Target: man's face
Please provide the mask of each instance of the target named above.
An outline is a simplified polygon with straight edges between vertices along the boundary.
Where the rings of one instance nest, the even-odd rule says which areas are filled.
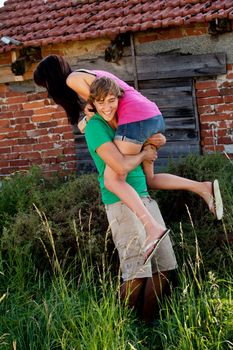
[[[102,118],[108,122],[112,121],[115,118],[118,106],[118,105],[119,98],[114,95],[110,93],[105,98],[105,99],[93,102],[94,105],[97,111],[102,117]]]

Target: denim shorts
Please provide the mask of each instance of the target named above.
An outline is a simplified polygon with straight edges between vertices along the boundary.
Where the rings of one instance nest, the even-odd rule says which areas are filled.
[[[116,131],[115,135],[115,139],[125,141],[131,142],[137,144],[144,144],[146,140],[152,136],[154,134],[160,133],[164,133],[165,131],[165,124],[164,119],[162,115],[159,115],[145,120],[119,125]]]

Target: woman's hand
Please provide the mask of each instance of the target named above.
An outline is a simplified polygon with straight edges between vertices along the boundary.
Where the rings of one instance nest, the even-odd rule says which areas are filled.
[[[81,120],[79,121],[78,126],[79,129],[81,133],[84,133],[85,132],[85,128],[88,121],[92,118],[95,113],[93,110],[93,108],[91,104],[86,104],[85,108],[84,109],[85,117]]]
[[[91,104],[87,103],[84,109],[84,112],[86,116],[86,119],[88,122],[95,113],[93,110],[93,106]]]
[[[156,160],[158,156],[157,154],[156,147],[152,146],[154,145],[148,144],[145,146],[144,147],[142,152],[144,152],[144,160],[153,162],[154,161]]]
[[[147,146],[147,144],[151,144],[155,146],[156,148],[160,148],[162,146],[166,143],[166,138],[163,134],[159,133],[155,134],[154,134],[149,138],[147,139],[146,144]]]

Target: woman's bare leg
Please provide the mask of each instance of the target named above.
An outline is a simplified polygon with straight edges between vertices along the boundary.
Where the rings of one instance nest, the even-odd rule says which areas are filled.
[[[153,162],[143,161],[143,168],[146,176],[148,188],[156,190],[158,189],[165,190],[186,190],[194,193],[198,195],[205,201],[208,206],[210,211],[215,215],[215,209],[212,201],[213,197],[212,182],[208,181],[200,182],[192,180],[171,174],[165,173],[154,174],[154,167]]]
[[[104,175],[105,187],[110,191],[117,195],[137,216],[144,226],[147,234],[145,245],[149,245],[159,238],[161,238],[166,229],[155,220],[146,208],[137,192],[125,181],[126,176],[122,176],[113,171],[110,167],[106,166]],[[129,155],[138,154],[141,149],[141,145],[136,144],[129,142],[115,140],[115,143],[122,154]],[[146,253],[146,258],[154,248],[153,243],[149,248]]]
[[[110,167],[106,166],[105,173],[104,172],[105,187],[110,191],[117,195],[121,200],[124,203],[135,213],[144,226],[146,231],[147,235],[146,245],[155,240],[160,238],[165,231],[165,227],[159,224],[152,216],[144,205],[140,197],[136,191],[125,181],[126,176],[122,176],[113,171]]]

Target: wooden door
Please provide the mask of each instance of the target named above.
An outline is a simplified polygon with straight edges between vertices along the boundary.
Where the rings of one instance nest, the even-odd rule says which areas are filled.
[[[133,86],[135,79],[135,70],[137,74],[136,78],[138,83],[138,88],[140,92],[158,105],[165,119],[167,144],[159,150],[159,157],[156,163],[156,170],[159,170],[167,164],[170,158],[177,161],[191,153],[201,153],[200,142],[200,134],[195,95],[194,82],[195,77],[203,76],[211,76],[226,73],[226,54],[220,54],[198,55],[188,55],[140,56],[136,57],[136,69],[134,69],[131,56],[123,57],[118,64],[105,62],[103,58],[81,61],[73,64],[73,68],[97,69],[109,71]],[[75,136],[77,144],[77,168],[79,173],[94,171],[95,167],[87,148],[84,136],[75,129]]]

